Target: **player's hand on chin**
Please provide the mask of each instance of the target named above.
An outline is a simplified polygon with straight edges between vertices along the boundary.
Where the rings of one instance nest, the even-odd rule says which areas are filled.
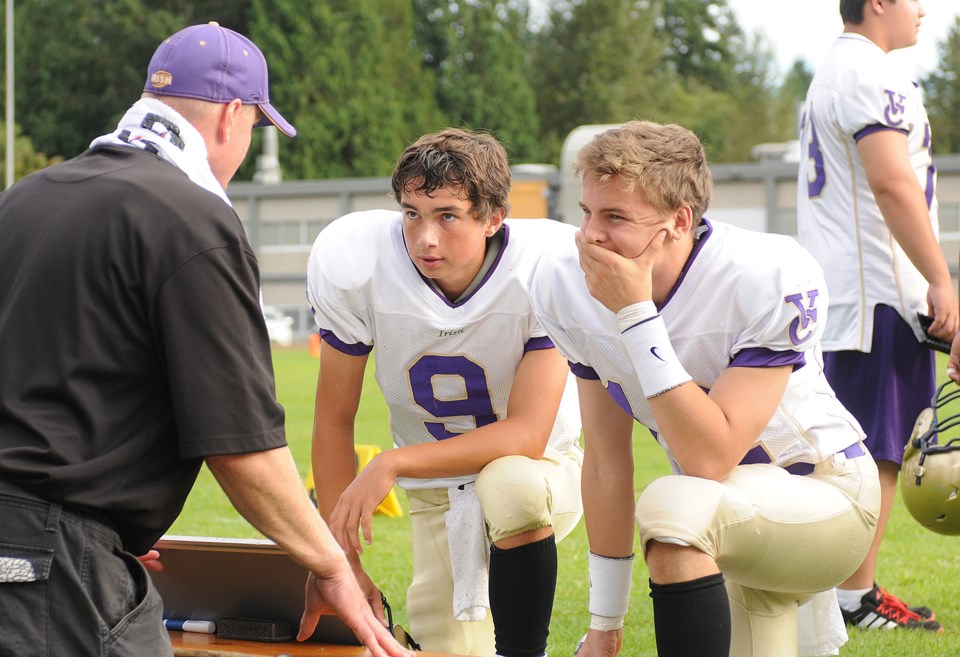
[[[605,631],[590,629],[587,634],[583,643],[575,654],[575,657],[617,657],[620,653],[622,649],[623,639],[623,628],[615,630]]]
[[[303,641],[310,637],[315,629],[321,615],[333,612],[343,620],[351,629],[374,657],[413,657],[413,653],[399,644],[383,623],[375,615],[356,580],[347,561],[343,559],[336,567],[334,572],[319,577],[313,573],[308,574],[305,590],[305,609],[301,621],[297,641]]]
[[[366,545],[372,545],[372,518],[377,507],[389,493],[395,483],[396,477],[389,465],[389,456],[393,450],[389,450],[376,456],[354,479],[341,495],[330,517],[330,529],[340,545],[359,554],[363,553],[363,546],[358,538],[361,529]]]
[[[628,305],[652,299],[652,278],[653,266],[666,238],[667,230],[662,230],[657,232],[642,252],[633,258],[625,257],[599,245],[588,242],[582,231],[578,231],[575,236],[579,254],[580,265],[585,275],[586,284],[591,295],[607,308],[615,313]]]

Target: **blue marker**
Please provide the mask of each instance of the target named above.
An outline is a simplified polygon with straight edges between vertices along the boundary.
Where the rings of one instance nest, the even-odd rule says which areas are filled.
[[[163,622],[165,628],[169,630],[213,634],[216,632],[216,624],[211,621],[193,620],[165,619]]]

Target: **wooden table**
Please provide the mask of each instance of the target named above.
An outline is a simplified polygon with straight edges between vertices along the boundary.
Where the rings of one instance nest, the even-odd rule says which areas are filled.
[[[263,656],[276,657],[283,655],[294,657],[370,657],[371,653],[364,647],[317,643],[289,642],[276,643],[238,640],[219,638],[213,635],[190,632],[169,631],[175,657],[259,657]],[[420,652],[416,654],[423,657],[454,657],[445,654],[429,652]]]

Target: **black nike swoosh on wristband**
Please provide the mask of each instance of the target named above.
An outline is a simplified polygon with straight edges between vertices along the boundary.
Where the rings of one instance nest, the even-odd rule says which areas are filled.
[[[659,348],[656,346],[654,346],[650,348],[650,353],[656,358],[662,362],[666,363],[665,359],[664,359],[655,351]]]

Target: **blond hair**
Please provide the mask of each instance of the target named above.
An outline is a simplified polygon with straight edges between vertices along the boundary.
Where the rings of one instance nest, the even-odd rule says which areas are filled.
[[[618,176],[626,185],[629,191],[640,190],[651,205],[661,214],[668,214],[683,206],[690,206],[694,221],[699,221],[709,204],[712,191],[712,178],[701,142],[692,132],[678,125],[638,121],[633,121],[596,136],[580,150],[573,165],[574,172],[582,178],[591,177],[604,182]]]

